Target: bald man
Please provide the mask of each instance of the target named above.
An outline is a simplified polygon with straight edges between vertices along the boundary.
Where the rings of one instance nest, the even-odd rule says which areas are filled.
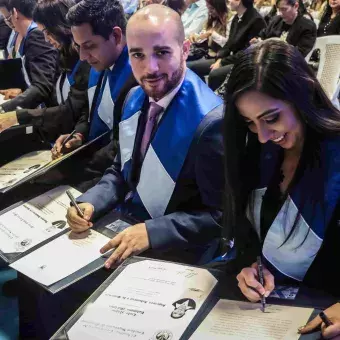
[[[222,138],[221,134],[222,102],[192,71],[186,69],[186,61],[190,45],[184,38],[184,29],[179,15],[168,7],[153,4],[144,8],[131,17],[127,27],[127,41],[130,60],[133,73],[140,86],[131,90],[126,98],[119,130],[120,151],[112,167],[108,169],[99,183],[79,198],[80,206],[84,211],[85,218],[80,217],[73,206],[68,212],[68,221],[74,232],[81,232],[91,227],[93,219],[112,209],[117,209],[137,219],[139,223],[122,231],[100,250],[104,253],[113,247],[115,250],[106,263],[107,268],[133,255],[149,250],[145,255],[189,263],[200,264],[211,260],[216,250],[217,241],[220,235],[221,207],[223,185]]]

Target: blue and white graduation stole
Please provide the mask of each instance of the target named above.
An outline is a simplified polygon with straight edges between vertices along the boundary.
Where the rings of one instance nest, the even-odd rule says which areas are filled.
[[[141,169],[140,176],[136,191],[131,194],[131,198],[119,207],[122,211],[128,210],[133,215],[146,219],[159,217],[164,215],[174,190],[176,182],[185,160],[196,131],[205,116],[211,111],[222,104],[222,100],[217,96],[191,71],[187,70],[185,78],[178,92],[167,108],[147,151]],[[122,120],[119,125],[119,135],[121,159],[121,169],[126,182],[128,182],[131,169],[132,158],[139,118],[146,94],[139,86],[127,99],[124,107]]]
[[[90,112],[89,119],[90,124],[89,141],[104,133],[113,129],[114,123],[114,104],[122,88],[132,73],[131,66],[129,60],[127,47],[125,47],[112,69],[113,70],[106,70],[104,76],[98,96],[94,105],[93,102],[97,84],[101,73],[91,69],[90,74],[88,95],[89,99],[89,107],[93,109],[93,112]]]
[[[324,167],[320,176],[320,169],[306,169],[302,177],[292,189],[281,209],[272,224],[264,240],[262,252],[265,258],[274,269],[278,271],[278,276],[285,276],[302,281],[313,262],[323,242],[326,229],[331,219],[336,206],[340,198],[340,138],[321,142],[321,163]],[[261,160],[261,184],[254,190],[250,199],[254,210],[252,222],[260,238],[260,227],[262,198],[265,192],[275,166],[277,157],[277,145],[266,145]],[[324,182],[324,196],[316,199],[310,193],[315,187],[315,182]],[[294,224],[296,229],[284,244]]]
[[[28,74],[26,70],[25,64],[25,60],[24,47],[26,39],[30,32],[37,28],[37,24],[36,23],[32,21],[30,25],[27,30],[26,34],[23,38],[20,45],[19,50],[19,56],[21,57],[22,61],[22,67],[24,78],[27,86],[28,88],[31,84]]]
[[[75,65],[72,71],[73,72],[67,72],[66,76],[62,74],[58,79],[56,86],[56,88],[57,100],[59,105],[64,104],[69,94],[71,86],[73,86],[75,82],[75,75],[77,72],[81,63],[80,59]],[[63,80],[63,84],[61,84],[62,79]]]

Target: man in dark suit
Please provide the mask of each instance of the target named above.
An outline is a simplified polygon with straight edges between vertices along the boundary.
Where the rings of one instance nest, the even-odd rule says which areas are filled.
[[[119,130],[120,151],[113,165],[108,169],[99,183],[79,198],[80,206],[84,211],[84,218],[78,216],[75,208],[71,207],[68,212],[68,221],[74,232],[84,231],[92,226],[92,219],[102,215],[110,209],[118,209],[124,213],[132,216],[142,222],[124,230],[102,248],[102,252],[116,248],[106,263],[106,268],[130,256],[151,249],[153,256],[190,263],[201,263],[209,261],[213,257],[220,234],[221,206],[223,186],[222,137],[221,133],[222,101],[192,72],[186,69],[185,61],[188,55],[190,43],[184,40],[184,31],[179,15],[169,8],[159,5],[150,5],[135,14],[130,20],[127,27],[127,40],[132,70],[140,86],[130,92],[125,102]]]

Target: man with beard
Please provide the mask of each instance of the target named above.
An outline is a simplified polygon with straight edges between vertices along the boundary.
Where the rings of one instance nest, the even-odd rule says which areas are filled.
[[[222,116],[222,101],[191,71],[186,68],[186,59],[189,52],[190,43],[185,40],[183,25],[178,14],[165,6],[154,4],[144,8],[132,16],[127,26],[127,40],[129,55],[133,73],[140,86],[130,91],[123,107],[122,120],[119,126],[119,138],[120,150],[113,165],[108,169],[99,183],[77,199],[84,212],[84,218],[80,217],[74,207],[69,208],[67,217],[73,231],[82,232],[93,226],[91,221],[111,209],[116,209],[141,221],[122,231],[100,250],[103,253],[114,247],[116,249],[104,265],[108,268],[128,257],[149,250],[145,255],[171,260],[199,264],[212,260],[220,233],[222,191],[224,186],[223,179],[221,120]]]

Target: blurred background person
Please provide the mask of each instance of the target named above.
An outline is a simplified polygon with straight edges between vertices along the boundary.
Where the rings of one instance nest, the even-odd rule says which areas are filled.
[[[188,38],[193,34],[201,32],[208,17],[208,11],[205,0],[186,0],[186,9],[181,17],[185,32],[185,37]]]
[[[331,35],[336,35],[340,34],[340,0],[327,0],[325,10],[322,16],[318,27],[317,34],[318,37],[326,36]]]

